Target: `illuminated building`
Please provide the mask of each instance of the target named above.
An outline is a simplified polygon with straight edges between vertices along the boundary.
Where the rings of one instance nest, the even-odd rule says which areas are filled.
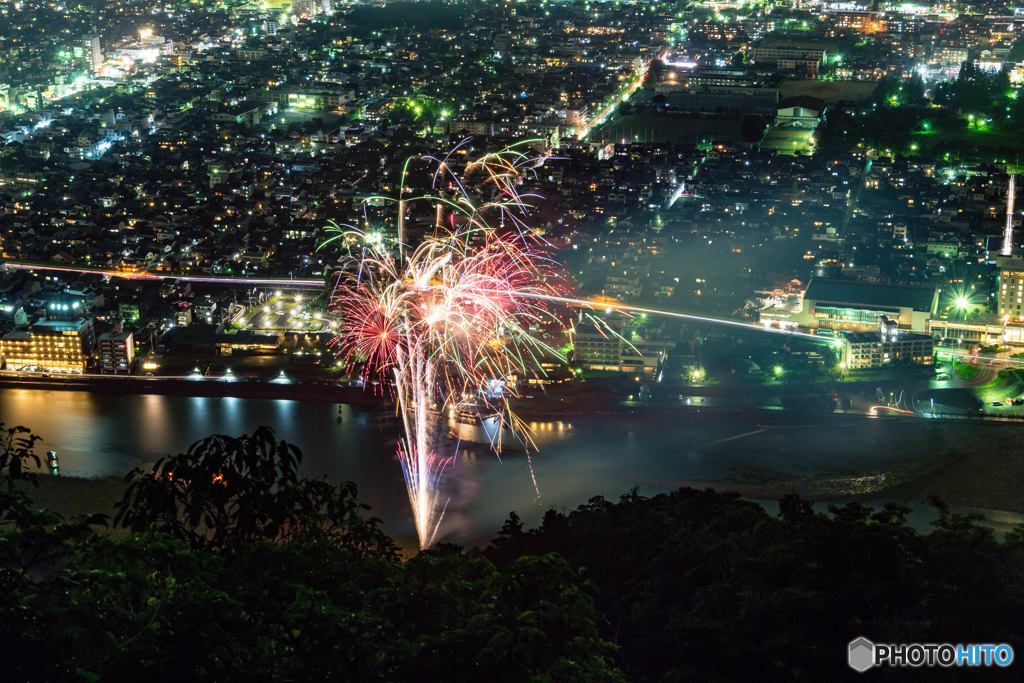
[[[80,319],[74,321],[52,320],[39,321],[26,330],[17,330],[0,337],[0,361],[7,370],[29,370],[54,373],[80,374],[85,372],[94,344],[95,335],[91,321]]]
[[[269,354],[278,352],[280,348],[280,339],[278,335],[261,334],[250,331],[239,331],[232,334],[221,333],[216,335],[215,343],[219,354],[227,356],[234,355],[259,354]]]
[[[259,91],[258,96],[264,102],[275,103],[282,107],[300,110],[321,111],[344,111],[346,104],[352,99],[353,94],[350,90],[339,87],[320,87],[287,86],[278,88],[270,88]]]
[[[72,297],[63,296],[53,299],[48,302],[45,307],[46,318],[49,320],[70,321],[75,321],[82,317],[84,309],[84,301],[79,297]]]
[[[814,137],[824,106],[824,100],[804,95],[783,99],[778,103],[775,122],[767,128],[759,145],[761,149],[787,154],[812,154],[815,146]]]
[[[310,17],[317,14],[319,8],[314,0],[295,0],[292,4],[292,11],[296,16]]]
[[[105,373],[120,374],[130,374],[135,360],[134,338],[132,332],[109,332],[99,335],[97,339],[97,347],[99,358],[100,370]]]
[[[0,298],[0,323],[4,323],[11,324],[16,327],[24,326],[28,323],[28,318],[23,306],[19,302]]]
[[[118,317],[125,322],[132,323],[137,321],[141,318],[139,303],[129,302],[127,303],[119,303],[118,308]]]
[[[816,75],[825,58],[827,52],[823,49],[799,47],[801,46],[766,43],[752,49],[750,55],[752,61],[759,64],[769,64],[782,71],[804,71],[810,76]]]
[[[174,321],[177,326],[182,327],[186,327],[192,324],[193,320],[193,314],[192,305],[187,302],[178,302],[175,306],[175,317]]]
[[[965,47],[957,45],[940,45],[933,50],[930,62],[958,69],[961,64],[969,58],[969,50]]]
[[[258,2],[253,2],[254,9],[257,9],[265,12],[273,10],[276,11],[287,10],[292,7],[292,0],[261,0]]]
[[[100,37],[96,34],[90,34],[82,37],[83,45],[83,52],[86,63],[91,73],[95,74],[99,72],[103,64],[103,54],[100,41]]]
[[[931,335],[901,332],[895,325],[889,325],[883,320],[880,324],[880,333],[852,333],[844,336],[842,360],[843,366],[849,370],[883,367],[894,364],[904,364],[927,365],[932,363],[934,358],[934,342]]]
[[[882,33],[886,31],[887,27],[884,15],[878,12],[864,11],[852,11],[848,12],[839,12],[832,16],[835,28],[850,30],[862,33]]]
[[[608,317],[601,326],[606,329],[600,329],[595,325],[584,322],[578,323],[573,341],[575,361],[585,369],[593,371],[653,375],[664,361],[668,352],[675,347],[676,342],[659,334],[651,334],[648,330],[626,329],[630,321],[620,317]]]
[[[997,314],[1002,321],[1018,323],[1024,320],[1022,309],[1024,305],[1024,258],[1013,255],[1013,240],[1015,188],[1015,177],[1011,175],[1007,193],[1007,207],[1002,246],[1000,254],[995,260],[999,270],[997,293]]]
[[[793,316],[792,321],[804,327],[857,331],[866,331],[877,329],[883,318],[894,321],[901,329],[921,333],[927,332],[930,319],[938,308],[939,292],[938,287],[915,287],[892,285],[883,285],[863,282],[812,278],[804,295],[800,313]]]
[[[1024,320],[1024,258],[1012,256],[1001,256],[996,259],[999,270],[999,282],[997,292],[997,312],[999,317],[1012,321],[1019,321]]]
[[[996,319],[992,320],[967,321],[959,320],[933,320],[930,325],[932,335],[936,338],[975,342],[985,345],[1001,345],[1020,346],[1024,345],[1024,326]]]
[[[163,55],[172,55],[174,51],[173,41],[158,35],[154,35],[152,29],[144,28],[139,30],[138,40],[130,42],[120,47],[113,52],[112,58],[119,61],[124,67],[136,62],[147,64],[153,64]]]
[[[776,110],[776,125],[783,127],[815,129],[818,125],[825,103],[822,99],[804,95],[786,98],[780,101]]]
[[[777,88],[768,87],[762,82],[747,75],[744,71],[720,69],[700,68],[690,70],[667,67],[663,78],[652,86],[655,92],[666,97],[669,104],[682,110],[710,112],[755,112],[773,115],[778,104],[779,92]]]
[[[233,105],[227,106],[222,110],[211,115],[211,120],[218,123],[223,123],[252,126],[259,124],[262,121],[264,105],[261,103],[248,101],[244,101]]]

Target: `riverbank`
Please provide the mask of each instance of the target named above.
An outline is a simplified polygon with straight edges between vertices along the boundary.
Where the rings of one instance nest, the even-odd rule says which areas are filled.
[[[360,387],[340,385],[332,382],[257,381],[196,378],[143,377],[138,376],[84,377],[13,377],[0,376],[0,388],[13,388],[42,390],[99,392],[112,395],[149,394],[173,396],[224,397],[295,400],[341,403],[366,408],[381,407],[385,403],[381,397]]]
[[[111,520],[115,513],[115,505],[122,497],[128,484],[123,477],[107,477],[92,479],[49,475],[43,474],[38,479],[38,487],[27,484],[20,485],[21,490],[39,506],[58,513],[67,518],[96,514],[104,514]]]
[[[849,489],[849,481],[844,478],[827,478],[817,481],[796,478],[771,482],[743,480],[688,481],[685,485],[694,488],[738,493],[743,497],[757,502],[771,514],[777,513],[777,500],[793,492],[820,507],[854,501],[878,509],[887,502],[895,502],[911,507],[912,526],[926,533],[936,516],[928,500],[934,494],[959,514],[974,514],[981,517],[981,522],[1001,535],[1024,523],[1024,455],[1018,454],[1005,458],[998,468],[979,454],[953,455],[911,479],[888,487],[876,488],[885,479],[860,477],[868,490],[861,494],[840,493]],[[23,489],[36,504],[70,519],[100,513],[112,520],[116,511],[115,505],[124,495],[127,483],[123,477],[84,478],[42,475],[37,486],[23,485]],[[477,538],[461,538],[458,542],[470,545],[489,542],[491,534]]]
[[[472,544],[499,528],[513,510],[528,524],[538,524],[546,509],[573,509],[596,494],[612,499],[634,488],[647,496],[687,486],[739,492],[748,497],[772,502],[790,491],[823,502],[894,500],[922,504],[932,492],[954,504],[1024,514],[1023,444],[1019,440],[1019,425],[1008,423],[802,412],[793,410],[712,409],[678,404],[602,410],[600,399],[581,415],[551,419],[524,417],[538,448],[527,459],[521,449],[507,448],[499,457],[487,448],[453,440],[444,449],[454,458],[441,486],[449,499],[445,522],[445,539]],[[26,425],[44,438],[39,450],[57,450],[63,477],[114,477],[103,484],[70,484],[66,494],[48,492],[65,480],[44,483],[53,507],[67,513],[111,512],[122,491],[121,478],[134,467],[146,469],[164,455],[183,452],[193,443],[212,434],[240,435],[265,424],[304,453],[302,476],[357,482],[361,496],[395,539],[413,536],[406,493],[395,452],[400,426],[386,409],[363,410],[326,401],[252,398],[111,394],[97,391],[59,391],[19,387],[0,389],[0,413],[6,423]]]
[[[652,442],[656,461],[665,468],[661,473],[637,463],[630,476],[644,489],[668,490],[682,486],[737,492],[748,498],[774,500],[792,492],[813,501],[886,500],[923,504],[934,494],[952,505],[1024,514],[1024,452],[1019,443],[1019,429],[1014,424],[896,417],[870,418],[855,415],[831,414],[807,416],[785,411],[767,411],[754,417],[749,411],[684,410],[678,411],[638,411],[628,415],[590,415],[585,422],[528,423],[541,441],[537,464],[542,470],[560,460],[561,440],[579,429],[589,430],[609,420],[618,420],[627,440],[638,434],[678,434],[683,439],[674,450],[663,450],[674,441]],[[91,478],[42,476],[35,496],[42,504],[67,514],[99,512],[111,513],[125,486],[122,476]],[[730,463],[711,477],[676,469],[672,463],[699,458],[709,462]],[[479,452],[462,441],[459,450],[474,461],[490,461],[489,452]],[[828,453],[821,452],[821,434],[831,434]],[[514,467],[521,453],[510,449],[508,467]],[[588,468],[588,459],[584,454],[574,466]],[[383,455],[371,447],[365,454],[377,459]],[[386,456],[380,464],[390,472]],[[145,469],[148,465],[144,459],[137,464]]]

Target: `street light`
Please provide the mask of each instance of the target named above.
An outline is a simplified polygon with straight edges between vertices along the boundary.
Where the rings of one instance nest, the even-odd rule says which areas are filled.
[[[775,365],[773,368],[773,375],[777,378],[781,378],[784,373],[784,368],[780,365]]]
[[[954,306],[955,310],[959,311],[963,319],[966,319],[966,316],[972,304],[969,296],[965,293],[962,293],[955,296],[954,301]]]

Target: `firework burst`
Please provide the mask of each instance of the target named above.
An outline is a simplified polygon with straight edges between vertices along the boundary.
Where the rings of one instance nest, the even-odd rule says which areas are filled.
[[[346,249],[331,301],[340,321],[335,350],[351,370],[392,392],[405,429],[398,450],[420,546],[429,547],[437,536],[447,503],[438,486],[454,455],[443,426],[447,412],[469,396],[529,446],[530,436],[508,405],[509,392],[485,392],[486,386],[539,371],[541,358],[559,357],[559,352],[543,340],[542,331],[560,322],[550,308],[558,293],[556,271],[543,242],[528,230],[527,198],[517,193],[518,184],[544,160],[524,154],[517,145],[467,162],[461,175],[455,172],[450,157],[422,157],[435,168],[431,192],[404,200],[408,162],[403,170],[398,199],[398,240],[393,250],[375,233],[346,226],[330,225],[331,242],[338,242]],[[436,214],[434,231],[414,247],[404,243],[405,211],[414,203],[430,203]],[[491,444],[498,451],[500,440]]]

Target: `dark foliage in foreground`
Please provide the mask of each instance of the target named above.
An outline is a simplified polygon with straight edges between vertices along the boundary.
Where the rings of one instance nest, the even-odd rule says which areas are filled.
[[[906,525],[906,509],[892,506],[877,512],[852,504],[819,515],[797,497],[783,499],[778,517],[734,496],[685,489],[651,498],[630,494],[615,503],[598,498],[568,514],[549,512],[540,529],[525,531],[514,514],[484,553],[445,547],[402,561],[393,543],[356,501],[354,487],[297,477],[301,453],[261,429],[251,436],[206,438],[181,455],[163,459],[148,473],[134,472],[116,521],[128,530],[109,535],[98,518],[69,521],[35,507],[17,488],[0,492],[0,650],[5,680],[487,681],[504,682],[835,680],[846,675],[845,643],[861,634],[878,641],[1009,641],[1022,653],[1019,625],[1024,609],[1024,536],[1012,534],[1004,541],[941,507],[935,532],[923,536]],[[34,443],[20,430],[2,452],[6,479],[22,477]],[[954,673],[929,670],[930,680]]]
[[[135,472],[116,519],[133,533],[109,535],[95,526],[101,519],[67,521],[50,512],[37,510],[19,490],[0,493],[0,656],[6,681],[112,680],[117,681],[390,681],[574,682],[623,680],[612,662],[613,648],[598,635],[598,617],[588,587],[565,561],[553,555],[521,558],[500,570],[479,553],[463,554],[452,550],[423,553],[403,563],[393,543],[355,500],[355,487],[297,477],[301,454],[289,444],[275,442],[269,429],[238,438],[215,436],[197,443],[186,453],[159,461],[150,473]]]
[[[1010,642],[1018,653],[1024,651],[1019,625],[1024,614],[1024,536],[1015,531],[1002,543],[972,518],[951,514],[939,500],[935,531],[922,535],[906,525],[907,508],[892,505],[875,512],[854,502],[820,515],[795,495],[782,499],[778,518],[753,503],[710,491],[682,490],[649,498],[629,494],[616,503],[597,498],[567,515],[549,511],[539,529],[526,531],[513,515],[486,554],[500,567],[508,567],[520,557],[556,552],[576,567],[586,567],[587,576],[596,586],[606,636],[619,646],[619,664],[630,679],[638,681],[798,680],[815,681],[835,680],[853,673],[846,667],[846,644],[861,634],[876,642]],[[926,671],[930,681],[955,671]],[[905,677],[911,672],[896,670],[889,672]]]
[[[35,452],[35,446],[41,438],[36,435],[32,434],[30,429],[22,426],[7,427],[4,423],[0,422],[0,484],[9,491],[13,489],[17,481],[22,480],[37,484],[37,476],[33,470],[27,468],[38,468],[41,464],[41,460]]]
[[[291,540],[326,539],[339,547],[386,556],[394,551],[393,542],[376,527],[376,520],[362,516],[370,508],[357,502],[355,485],[350,482],[336,486],[323,479],[302,479],[297,472],[303,456],[296,446],[276,440],[270,427],[260,427],[251,435],[236,437],[213,435],[193,444],[184,454],[159,459],[148,472],[137,469],[128,474],[129,487],[118,505],[114,523],[137,532],[159,532],[196,547],[227,548],[260,541],[283,542]]]

